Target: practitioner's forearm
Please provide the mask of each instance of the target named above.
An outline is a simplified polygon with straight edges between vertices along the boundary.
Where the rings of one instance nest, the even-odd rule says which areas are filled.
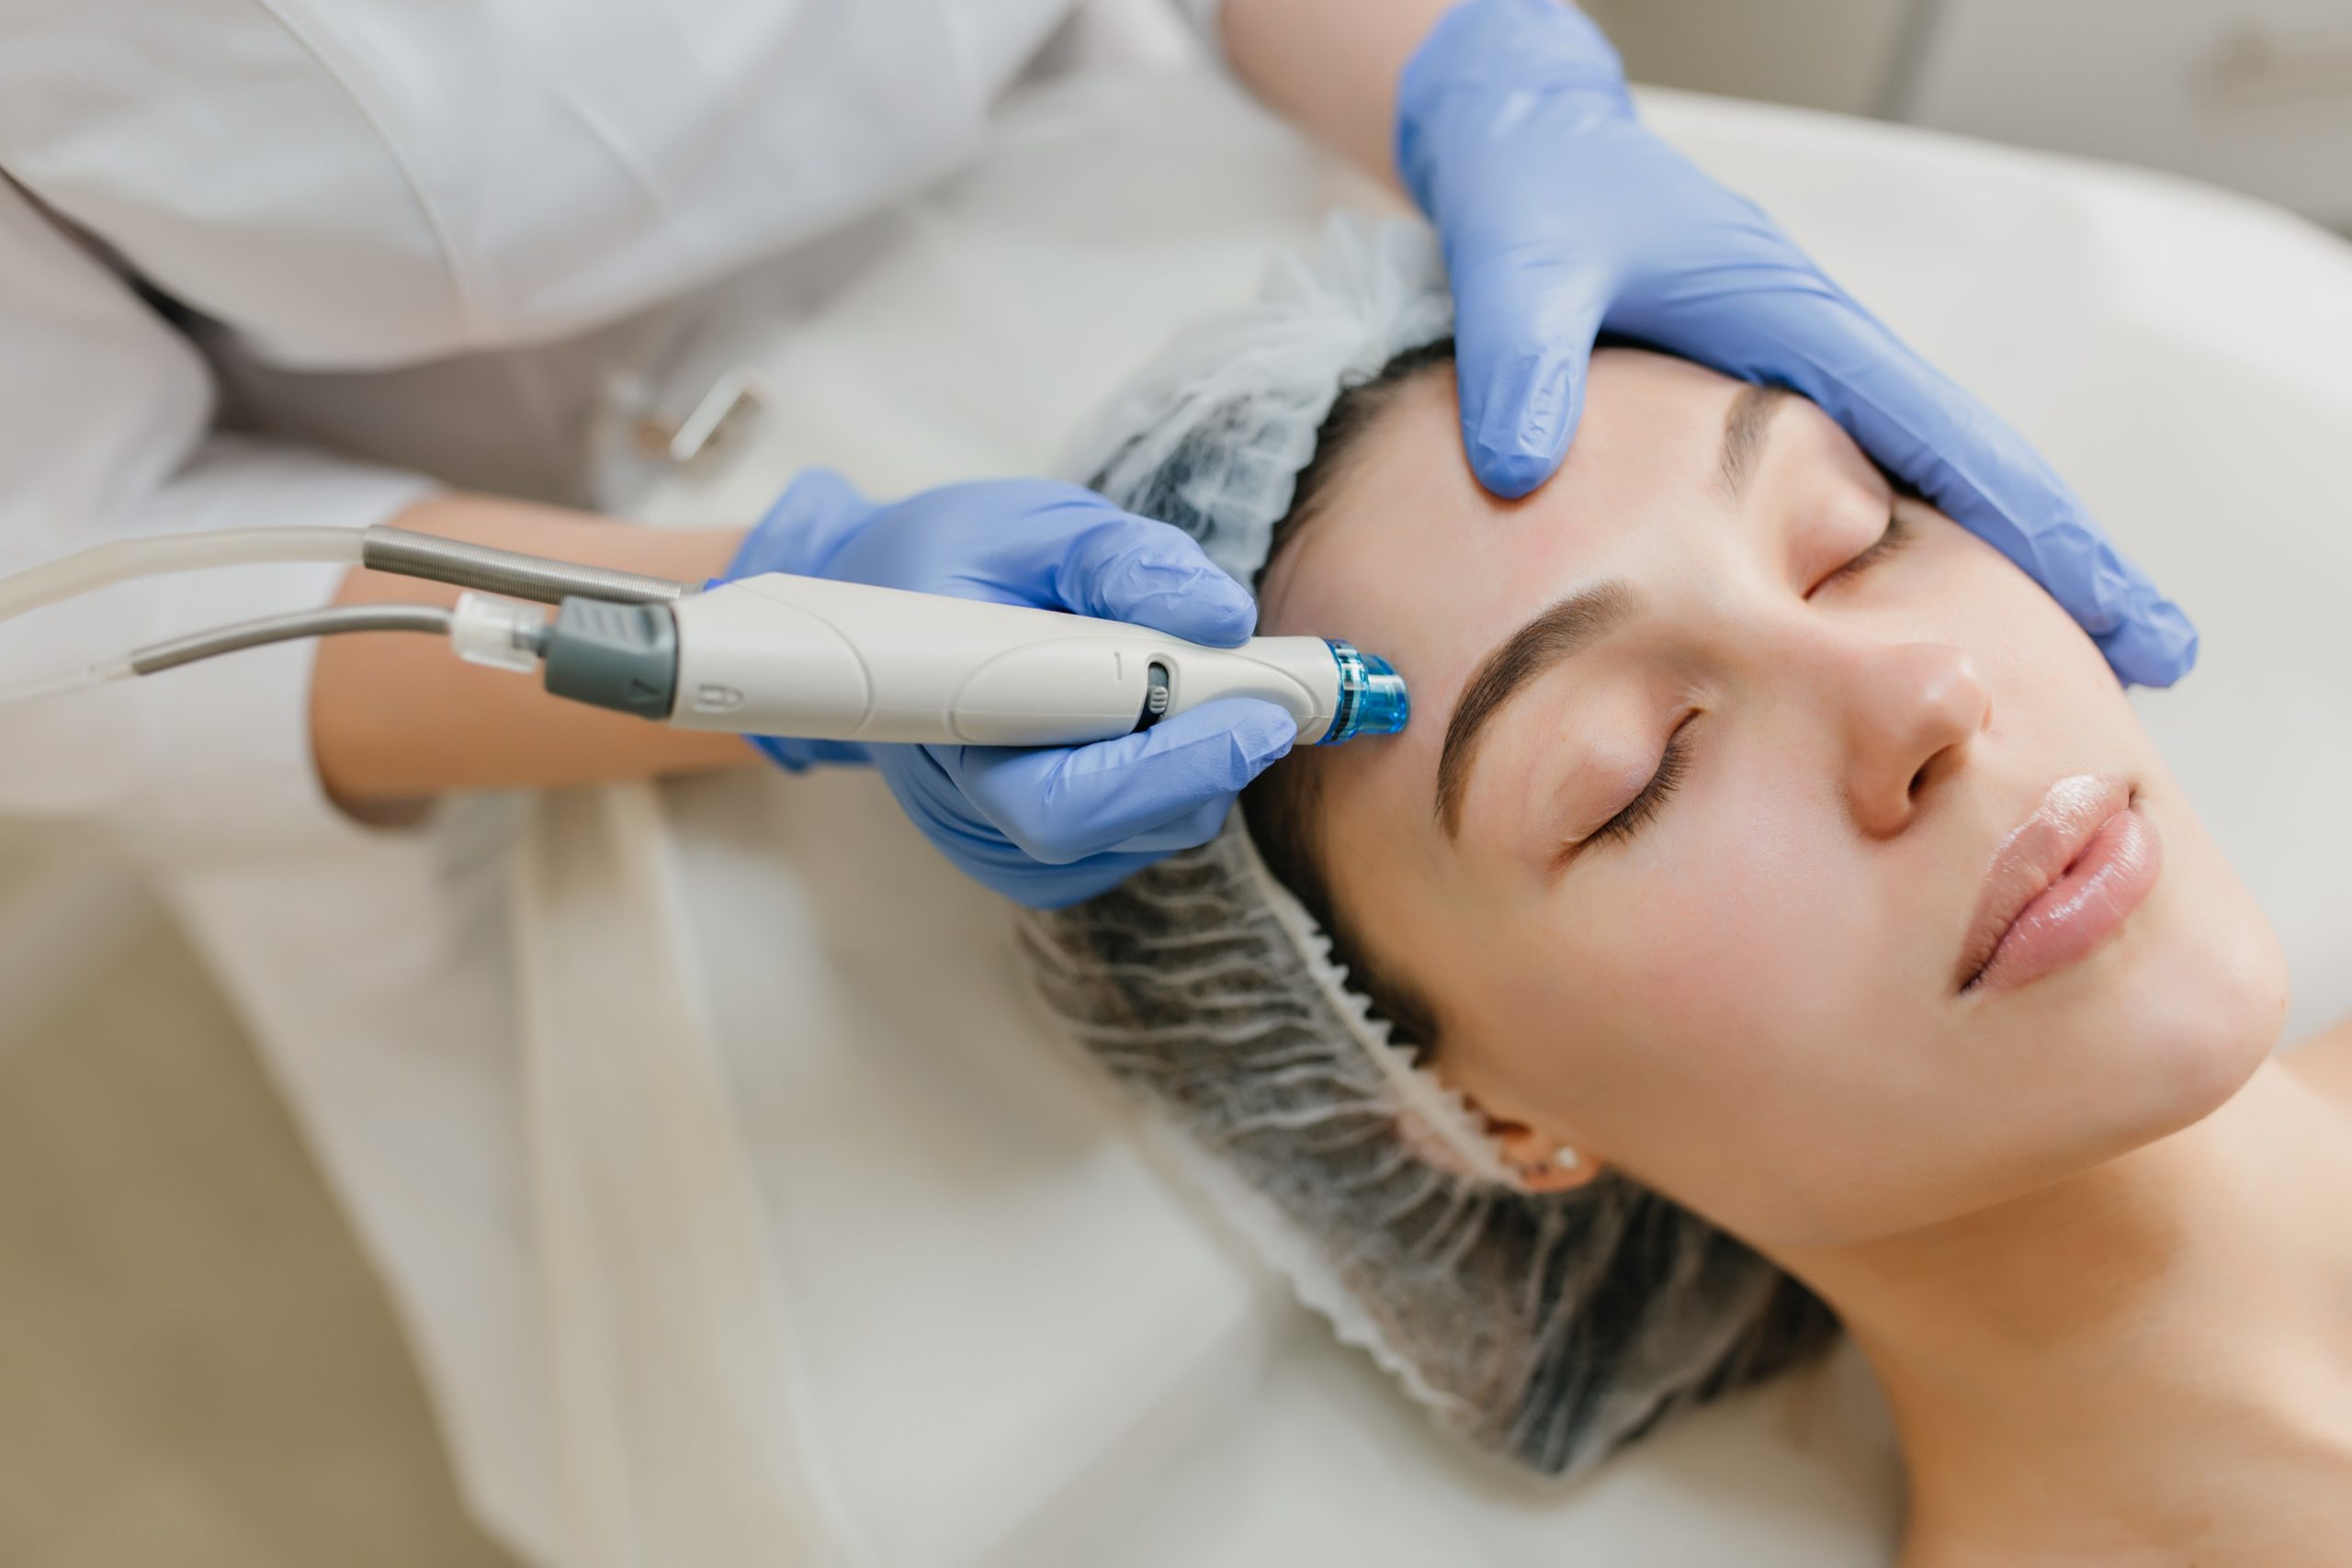
[[[1396,185],[1393,144],[1396,80],[1417,47],[1455,0],[1225,0],[1221,28],[1227,51],[1238,74],[1267,105],[1384,181]]]
[[[547,696],[535,678],[467,664],[442,639],[388,634],[330,638],[319,645],[311,680],[311,721],[314,763],[329,795],[363,820],[396,820],[429,796],[458,788],[561,787],[755,762],[758,755],[738,737],[683,731]],[[724,570],[742,536],[739,529],[652,529],[554,508],[481,496],[448,495],[421,502],[392,521],[400,527],[697,583]],[[458,589],[356,569],[345,579],[335,602],[340,604],[390,602],[453,604]]]

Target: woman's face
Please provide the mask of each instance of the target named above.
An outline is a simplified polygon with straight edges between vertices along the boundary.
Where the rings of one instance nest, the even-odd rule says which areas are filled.
[[[1938,513],[1903,499],[1817,409],[1668,358],[1613,350],[1596,355],[1581,430],[1560,476],[1521,503],[1497,502],[1462,462],[1450,369],[1404,387],[1265,584],[1261,631],[1338,635],[1390,659],[1410,687],[1415,716],[1403,736],[1285,762],[1324,769],[1319,847],[1334,899],[1376,958],[1423,993],[1439,1020],[1438,1070],[1498,1124],[1605,1161],[1765,1247],[1854,1243],[1968,1212],[2082,1169],[2197,1120],[2230,1096],[2265,1055],[2284,1014],[2284,964],[2264,919],[2187,807],[2094,645],[2031,580]]]

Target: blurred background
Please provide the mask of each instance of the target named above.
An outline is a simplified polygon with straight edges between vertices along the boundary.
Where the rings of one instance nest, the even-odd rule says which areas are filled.
[[[417,1377],[381,1290],[235,1017],[165,909],[134,878],[53,851],[0,842],[0,1562],[14,1568],[500,1568],[508,1562],[463,1514]]]
[[[2352,232],[2352,0],[1589,0],[1585,8],[1611,32],[1636,80],[1905,121],[1984,138],[2161,167],[2265,197]]]
[[[506,1561],[464,1517],[390,1308],[233,1017],[169,917],[131,879],[45,847],[0,843],[0,1562],[21,1568],[493,1564]],[[1892,119],[2165,169],[2243,190],[2352,233],[2352,0],[1587,0],[1642,81]],[[1183,34],[1159,0],[1100,0],[1063,46],[1066,53],[1149,57],[1182,49]]]

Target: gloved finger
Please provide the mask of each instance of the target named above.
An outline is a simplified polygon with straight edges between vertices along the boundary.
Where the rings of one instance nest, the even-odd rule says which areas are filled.
[[[798,773],[814,764],[868,765],[874,759],[866,747],[857,742],[745,735],[746,741],[787,772]]]
[[[1562,463],[1580,420],[1587,367],[1611,295],[1607,278],[1592,268],[1499,245],[1486,249],[1466,243],[1449,258],[1456,303],[1456,356],[1464,450],[1481,484],[1505,500],[1524,496],[1549,479]]]
[[[2117,628],[2093,637],[2121,682],[2158,687],[2172,684],[2193,670],[2199,651],[2199,637],[2192,621],[2177,604],[2165,596],[2125,558],[2121,562],[2143,584]]]
[[[1083,864],[1047,870],[1033,868],[1017,881],[998,885],[995,889],[1028,908],[1049,910],[1064,908],[1103,894],[1163,857],[1166,852],[1103,854],[1088,859]]]
[[[880,509],[834,470],[813,467],[796,477],[747,536],[725,575],[729,581],[770,571],[820,576],[823,565],[838,547]]]
[[[1846,427],[1876,461],[2037,580],[2098,643],[2124,682],[2166,686],[2188,671],[2196,658],[2197,636],[2186,615],[2114,546],[2071,490],[2018,433],[1911,351],[1873,317],[1832,285],[1818,281],[1807,289],[1781,294],[1759,309],[1752,299],[1740,312],[1745,321],[1703,335],[1758,370],[1808,396]]]
[[[1219,796],[1176,817],[1152,829],[1127,840],[1117,846],[1117,852],[1164,854],[1195,847],[1210,840],[1220,831],[1234,805],[1231,796]]]
[[[961,748],[948,766],[970,805],[1026,855],[1046,864],[1066,864],[1099,853],[1120,851],[1208,805],[1229,804],[1231,797],[1293,745],[1297,726],[1286,710],[1257,699],[1230,697],[1172,716],[1145,731],[1092,745],[1060,749]]]
[[[1075,536],[1057,561],[1054,582],[1062,606],[1077,613],[1139,624],[1190,641],[1222,647],[1237,646],[1250,637],[1256,624],[1257,606],[1248,589],[1210,560],[1193,537],[1170,525],[1124,513],[1104,503],[1105,516]]]

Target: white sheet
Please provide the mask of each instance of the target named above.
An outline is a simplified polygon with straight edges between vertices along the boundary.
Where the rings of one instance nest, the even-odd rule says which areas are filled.
[[[570,1438],[565,1458],[583,1562],[693,1562],[1182,1565],[1576,1562],[1837,1567],[1890,1561],[1900,1476],[1869,1373],[1855,1358],[1688,1419],[1574,1490],[1539,1486],[1457,1453],[1360,1358],[1339,1349],[1142,1151],[1126,1108],[1053,1040],[1019,989],[1001,910],[937,862],[868,778],[741,776],[550,809],[527,851],[523,917],[544,1274]],[[2204,670],[2143,708],[2209,819],[2288,937],[2301,1032],[2352,1009],[2352,844],[2320,832],[2352,762],[2337,600],[2352,575],[2337,465],[2352,419],[2352,263],[2342,244],[2267,211],[2160,179],[1787,111],[1653,94],[1645,106],[1661,130],[1770,209],[1896,328],[2028,430],[2204,627]],[[881,493],[973,474],[1052,468],[1069,430],[1155,344],[1189,317],[1248,295],[1272,246],[1308,236],[1330,200],[1375,201],[1208,79],[1185,75],[1064,86],[1012,114],[985,163],[916,209],[858,236],[824,315],[745,321],[735,354],[775,385],[762,443],[724,469],[644,498],[656,517],[752,515],[796,468],[823,457]],[[600,905],[642,935],[619,963]],[[660,886],[670,919],[632,893]]]

